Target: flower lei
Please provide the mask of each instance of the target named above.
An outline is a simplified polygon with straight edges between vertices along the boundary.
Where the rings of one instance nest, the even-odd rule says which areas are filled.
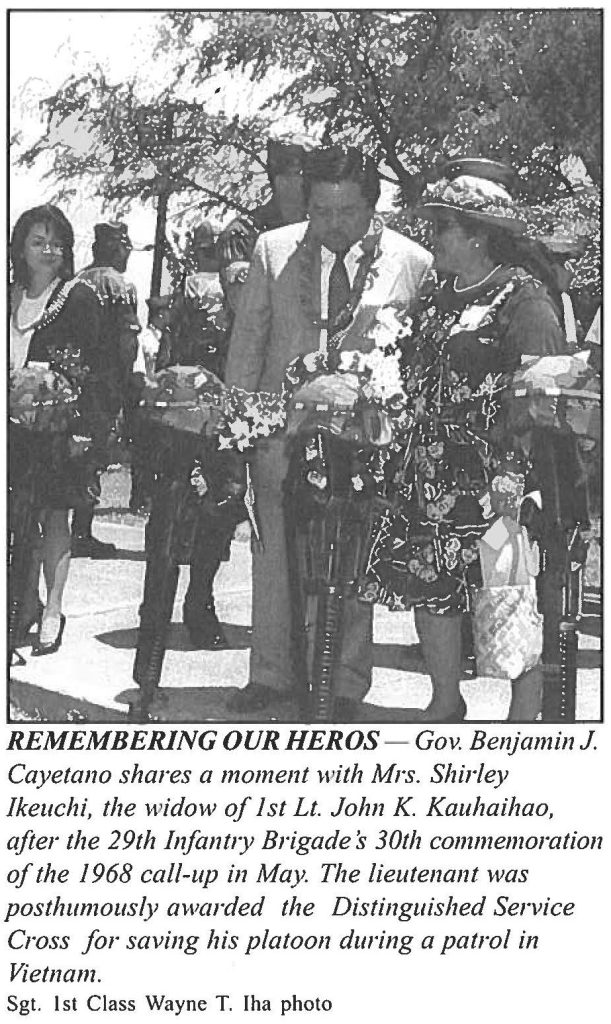
[[[329,325],[327,320],[321,318],[318,312],[313,307],[315,259],[318,247],[313,240],[309,227],[297,248],[297,255],[299,263],[299,294],[301,307],[307,319],[318,329],[327,328],[330,336],[334,335],[332,344],[337,347],[336,337],[338,332],[344,331],[352,321],[356,309],[361,300],[365,288],[370,286],[375,273],[374,266],[381,253],[380,239],[385,222],[377,215],[372,220],[369,230],[362,240],[363,251],[351,290],[349,300],[336,317],[333,324]]]
[[[35,322],[24,327],[20,327],[17,322],[17,309],[13,314],[13,322],[17,330],[21,333],[31,330],[34,331],[46,327],[55,320],[62,310],[73,287],[78,283],[88,283],[86,282],[79,282],[79,279],[75,278],[64,283],[60,288],[52,303],[46,306],[41,315]]]
[[[506,387],[507,381],[499,374],[488,374],[476,390],[472,389],[456,371],[447,368],[447,347],[453,335],[465,331],[478,331],[494,322],[500,309],[508,300],[519,284],[535,280],[530,275],[520,278],[514,277],[505,283],[487,305],[474,303],[459,310],[440,311],[434,302],[418,315],[414,331],[417,336],[415,366],[404,366],[406,390],[418,392],[414,405],[415,420],[423,420],[431,411],[428,401],[434,386],[435,395],[434,408],[439,413],[442,393],[445,386],[451,403],[458,405],[475,398],[483,398],[484,404],[483,410],[487,430],[499,407],[493,397]],[[427,355],[430,359],[427,366]]]

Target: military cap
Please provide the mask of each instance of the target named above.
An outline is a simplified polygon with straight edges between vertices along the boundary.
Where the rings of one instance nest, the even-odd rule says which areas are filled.
[[[115,221],[97,223],[94,227],[94,236],[96,244],[121,243],[131,248],[131,242],[126,223]]]
[[[151,313],[158,312],[165,309],[170,309],[173,303],[173,295],[171,294],[160,296],[153,296],[146,300],[146,303]]]
[[[208,220],[204,220],[193,229],[192,238],[192,244],[194,248],[207,249],[213,248],[215,244],[215,232],[213,224]]]
[[[278,135],[268,140],[267,147],[267,169],[270,176],[285,173],[297,173],[301,171],[306,153],[312,150],[317,145],[312,139],[302,134],[295,134],[291,135]]]

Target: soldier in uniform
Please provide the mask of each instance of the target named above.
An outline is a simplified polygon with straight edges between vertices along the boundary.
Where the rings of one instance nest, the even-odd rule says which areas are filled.
[[[192,250],[195,262],[195,272],[186,274],[181,286],[174,294],[173,317],[177,334],[176,342],[181,353],[181,362],[186,365],[200,365],[222,377],[227,336],[223,304],[223,292],[219,278],[219,261],[215,244],[214,228],[207,220],[195,227],[192,240]]]
[[[135,286],[124,277],[132,246],[126,225],[120,222],[106,222],[94,225],[93,262],[78,275],[81,280],[89,284],[96,294],[101,308],[99,345],[96,350],[95,365],[90,367],[93,377],[96,400],[96,416],[98,435],[107,439],[113,424],[126,402],[133,364],[137,351],[137,340],[140,327],[137,315],[137,296]],[[89,505],[75,508],[72,526],[72,555],[96,558],[113,557],[116,552],[115,545],[103,542],[92,536],[93,508]]]
[[[225,268],[236,261],[249,261],[257,239],[261,233],[305,220],[306,208],[303,187],[303,166],[306,154],[314,148],[314,142],[304,135],[269,139],[267,147],[267,173],[272,192],[270,200],[253,210],[249,217],[237,216],[221,233],[217,242],[221,268]]]

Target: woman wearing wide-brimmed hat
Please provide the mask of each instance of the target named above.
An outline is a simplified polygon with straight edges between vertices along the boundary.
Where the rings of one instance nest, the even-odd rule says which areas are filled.
[[[551,285],[550,269],[525,237],[525,223],[508,189],[511,170],[490,161],[454,161],[448,178],[430,187],[418,215],[432,221],[436,270],[443,281],[414,320],[404,345],[405,378],[413,396],[414,415],[394,478],[399,509],[389,512],[375,531],[361,596],[396,609],[414,609],[416,629],[433,686],[433,700],[419,720],[460,721],[467,710],[460,691],[463,619],[469,604],[469,588],[479,569],[479,541],[488,526],[480,500],[494,476],[511,456],[502,432],[501,389],[526,354],[553,355],[565,350],[566,345],[557,307],[544,280]],[[519,679],[514,682],[511,718],[531,718],[536,713],[539,683],[522,688]]]

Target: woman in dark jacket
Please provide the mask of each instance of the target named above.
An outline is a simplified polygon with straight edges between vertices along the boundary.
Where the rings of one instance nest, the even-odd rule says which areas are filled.
[[[74,384],[81,384],[85,367],[93,363],[99,334],[99,310],[97,298],[91,288],[73,278],[73,229],[65,216],[56,206],[44,205],[26,211],[18,220],[12,233],[10,253],[13,270],[13,284],[11,290],[10,363],[12,371],[38,362],[60,372]],[[33,649],[35,655],[54,653],[61,644],[65,619],[62,613],[62,599],[70,564],[69,510],[75,500],[68,464],[40,467],[39,492],[39,517],[42,541],[41,556],[46,588],[46,603]],[[38,578],[36,573],[34,592],[26,600],[33,617],[37,599]],[[14,452],[13,466],[18,471],[17,458]],[[87,393],[85,389],[83,396],[87,405]]]

